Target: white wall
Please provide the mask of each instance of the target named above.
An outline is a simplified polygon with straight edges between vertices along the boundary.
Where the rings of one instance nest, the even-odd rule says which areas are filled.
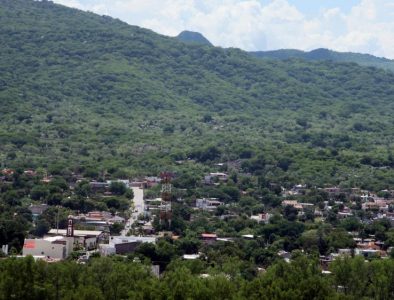
[[[45,240],[41,239],[25,239],[25,244],[23,248],[23,255],[33,255],[31,256],[41,255],[48,256],[52,258],[60,259],[64,259],[68,256],[67,246],[62,244],[55,244],[50,241]]]

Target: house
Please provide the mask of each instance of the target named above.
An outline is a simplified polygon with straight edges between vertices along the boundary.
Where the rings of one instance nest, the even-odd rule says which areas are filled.
[[[59,259],[66,259],[73,250],[73,237],[55,236],[50,237],[46,237],[42,239],[25,239],[23,247],[23,255],[42,256],[50,258]]]
[[[306,191],[307,186],[304,184],[298,184],[294,186],[293,187],[289,192],[288,190],[288,194],[293,195],[297,195],[304,194]]]
[[[349,218],[347,217],[352,217],[353,215],[353,214],[350,208],[346,206],[344,206],[342,210],[337,213],[337,217],[340,219]]]
[[[269,218],[270,219],[272,215],[268,213],[263,213],[256,215],[252,215],[250,218],[250,219],[255,220],[259,223],[265,223],[265,224],[269,222]]]
[[[195,260],[199,258],[200,257],[200,253],[196,254],[185,254],[181,257],[185,260]]]
[[[142,189],[147,188],[148,188],[147,182],[145,181],[133,181],[129,183],[130,187],[138,187]]]
[[[51,182],[53,179],[53,177],[51,176],[46,176],[40,181],[47,184]]]
[[[28,209],[30,210],[33,216],[33,218],[36,218],[49,208],[50,207],[46,204],[42,204],[36,205],[31,204]]]
[[[1,170],[1,173],[6,176],[12,176],[15,172],[13,169],[5,168]]]
[[[225,173],[215,172],[213,173],[209,173],[209,175],[204,176],[204,183],[208,185],[211,185],[216,183],[217,182],[226,182],[228,179],[228,175]]]
[[[117,215],[116,215],[112,217],[107,220],[109,224],[122,223],[122,224],[125,223],[125,218],[121,217]]]
[[[302,210],[303,208],[304,207],[300,204],[299,204],[297,200],[284,200],[284,202],[283,200],[281,204],[283,207],[290,206],[291,206],[297,209],[298,210]]]
[[[366,202],[362,204],[362,209],[365,210],[370,210],[383,212],[387,212],[389,208],[389,206],[387,200],[384,200],[378,199],[371,202]]]
[[[355,255],[361,255],[365,257],[366,258],[373,258],[380,257],[382,256],[382,252],[381,250],[373,249],[366,249],[356,248],[355,251]]]
[[[366,202],[373,201],[374,200],[372,196],[369,195],[369,193],[363,193],[360,197],[362,201],[362,202]]]
[[[148,188],[156,186],[161,182],[161,178],[160,177],[152,176],[150,177],[145,177],[146,185]]]
[[[223,205],[224,205],[224,203],[219,201],[215,198],[203,198],[201,199],[196,199],[196,207],[202,210],[207,211],[212,211],[216,210],[218,206]]]
[[[343,249],[338,249],[338,254],[342,256],[351,256],[352,254],[352,249],[348,248],[341,248]]]
[[[151,213],[151,212],[155,212],[159,210],[163,202],[161,198],[156,198],[154,199],[146,199],[144,200],[145,204],[145,209]]]
[[[204,244],[211,244],[215,243],[217,239],[217,235],[213,233],[202,233],[200,237]]]
[[[92,181],[93,182],[89,182],[89,186],[92,192],[96,193],[99,192],[103,192],[107,191],[110,185],[108,182],[104,182]]]
[[[336,196],[340,194],[341,193],[341,189],[338,187],[327,187],[329,188],[324,188],[324,192],[325,190],[329,195],[330,196]]]
[[[284,208],[286,206],[290,205],[288,206],[293,206],[293,207],[298,204],[298,201],[296,200],[283,200],[281,204]]]
[[[36,172],[33,170],[29,169],[24,171],[24,175],[31,177],[37,176],[37,172]]]

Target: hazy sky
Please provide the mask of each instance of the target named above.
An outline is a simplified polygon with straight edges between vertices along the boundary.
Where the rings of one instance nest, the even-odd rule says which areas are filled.
[[[245,50],[269,50],[285,48],[291,48],[309,50],[322,47],[342,51],[362,52],[394,59],[394,0],[54,0],[54,2],[118,18],[130,24],[148,28],[162,34],[174,36],[183,30],[199,31],[216,46],[241,48]]]

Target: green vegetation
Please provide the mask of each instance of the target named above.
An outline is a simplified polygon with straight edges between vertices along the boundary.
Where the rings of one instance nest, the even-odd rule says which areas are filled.
[[[259,58],[276,59],[282,60],[295,59],[300,59],[310,61],[322,61],[345,62],[351,62],[356,63],[363,66],[370,66],[389,70],[394,71],[394,61],[389,59],[377,57],[368,54],[364,54],[347,52],[338,52],[322,48],[316,49],[309,52],[299,51],[301,50],[285,49],[269,51],[263,51],[249,52],[254,56]]]
[[[96,258],[85,265],[79,265],[73,262],[67,262],[48,264],[41,261],[34,262],[33,258],[15,259],[0,260],[0,299],[80,299],[192,299],[356,299],[393,299],[394,289],[392,283],[394,279],[394,260],[376,261],[365,263],[362,258],[338,260],[332,265],[332,274],[323,274],[315,261],[300,255],[292,263],[278,262],[252,280],[242,278],[239,262],[227,259],[221,271],[218,266],[209,270],[208,277],[198,276],[199,272],[207,269],[208,263],[201,260],[189,262],[176,260],[169,266],[169,270],[160,280],[149,273],[149,267],[141,263],[133,262],[133,257]]]
[[[89,177],[97,177],[106,172],[119,178],[137,174],[156,174],[162,169],[200,174],[215,162],[240,160],[243,171],[263,176],[266,180],[291,184],[303,182],[313,185],[338,184],[380,190],[393,184],[393,142],[394,74],[379,69],[348,63],[258,60],[239,50],[187,44],[110,18],[59,6],[47,1],[4,0],[0,4],[0,54],[2,58],[0,62],[0,137],[1,161],[8,167],[22,167],[45,168],[52,174],[80,172]]]
[[[51,228],[65,228],[69,214],[87,213],[94,210],[111,212],[114,217],[129,218],[133,192],[117,179],[137,178],[167,170],[174,172],[172,196],[172,223],[160,223],[157,217],[152,220],[153,230],[171,230],[176,236],[159,238],[156,244],[142,243],[129,257],[92,258],[84,265],[73,261],[79,254],[75,251],[68,262],[52,263],[12,257],[0,259],[0,299],[393,299],[394,230],[388,218],[375,219],[380,208],[362,208],[361,191],[355,194],[349,189],[357,187],[377,192],[383,198],[393,198],[394,168],[394,73],[378,68],[325,60],[325,51],[315,52],[312,60],[263,60],[237,49],[223,49],[200,43],[186,43],[106,17],[67,8],[47,1],[1,0],[0,5],[0,158],[2,175],[0,179],[0,245],[9,245],[10,254],[20,254],[25,237],[42,237]],[[355,235],[362,240],[373,237],[380,246],[378,254],[353,258],[356,246]],[[222,203],[212,212],[193,209],[196,198],[215,198]],[[285,187],[289,193],[295,184],[302,184],[302,192],[285,196],[308,205],[301,208],[282,204]],[[330,273],[323,273],[318,260],[344,248],[348,251],[329,265]],[[211,171],[228,172],[226,180],[215,177],[208,185],[201,182]],[[128,233],[143,234],[143,221],[150,218],[140,215]],[[160,195],[160,185],[146,190],[145,197],[153,200]],[[33,215],[29,204],[48,204],[44,212]],[[151,263],[160,266],[163,276],[157,279],[150,272]],[[125,224],[115,223],[109,227],[110,234],[120,234]],[[331,194],[318,187],[338,184],[340,192]],[[259,223],[250,216],[268,212],[270,219]],[[202,239],[202,233],[215,233],[219,239],[213,242]],[[183,254],[197,254],[200,258],[190,261],[182,260]],[[112,180],[106,188],[93,181]],[[393,204],[388,201],[386,212],[393,212]],[[340,218],[340,212],[350,212],[345,219]],[[87,229],[80,222],[75,228]],[[289,264],[282,259],[291,256]]]

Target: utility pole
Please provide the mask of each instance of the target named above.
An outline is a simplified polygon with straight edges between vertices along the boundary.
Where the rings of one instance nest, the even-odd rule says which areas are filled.
[[[61,207],[57,206],[57,213],[56,222],[56,226],[57,232],[56,232],[58,235],[59,225],[59,216],[60,208]]]

